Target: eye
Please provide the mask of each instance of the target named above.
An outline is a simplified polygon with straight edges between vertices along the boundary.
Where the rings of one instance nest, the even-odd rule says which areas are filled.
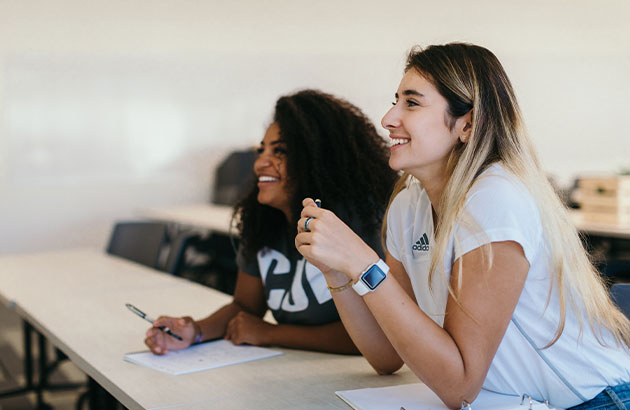
[[[410,107],[419,106],[419,104],[415,101],[411,99],[407,99],[406,102],[407,106]]]
[[[273,151],[276,156],[286,156],[287,152],[286,148],[282,147],[275,147]]]
[[[264,147],[260,146],[255,149],[255,153],[259,156],[264,152]]]

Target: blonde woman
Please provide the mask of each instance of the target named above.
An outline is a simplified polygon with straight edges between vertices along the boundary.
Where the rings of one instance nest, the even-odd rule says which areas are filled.
[[[613,304],[590,262],[563,207],[541,170],[526,132],[512,86],[498,59],[487,48],[456,43],[412,50],[392,107],[381,122],[392,140],[390,167],[404,172],[389,204],[385,228],[387,252],[385,262],[324,205],[320,210],[310,198],[305,199],[295,243],[300,253],[324,272],[344,325],[358,348],[378,373],[392,373],[404,363],[451,408],[460,408],[463,401],[473,402],[481,388],[512,395],[526,394],[557,407],[585,409],[630,409],[630,323]]]

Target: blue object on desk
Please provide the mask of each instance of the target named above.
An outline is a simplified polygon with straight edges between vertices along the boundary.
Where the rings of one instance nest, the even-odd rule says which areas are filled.
[[[611,297],[623,313],[630,319],[630,283],[617,283],[611,287],[610,291]]]

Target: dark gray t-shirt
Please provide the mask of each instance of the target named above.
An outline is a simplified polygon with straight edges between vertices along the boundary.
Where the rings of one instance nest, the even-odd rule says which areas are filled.
[[[256,259],[251,263],[247,264],[240,248],[236,260],[239,268],[245,273],[262,279],[268,308],[272,311],[274,317],[278,323],[304,325],[320,325],[340,320],[325,279],[320,270],[305,260],[305,258],[294,250],[294,243],[286,238],[257,252]],[[378,231],[373,233],[370,238],[362,237],[366,242],[382,256]],[[294,251],[289,253],[289,245]]]

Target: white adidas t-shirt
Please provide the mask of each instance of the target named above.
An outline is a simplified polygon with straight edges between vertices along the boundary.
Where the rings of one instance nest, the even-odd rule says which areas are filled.
[[[403,264],[410,278],[419,307],[442,327],[448,294],[446,284],[454,261],[462,255],[488,242],[515,241],[522,246],[530,267],[525,284],[512,318],[492,363],[483,386],[487,390],[516,395],[527,394],[538,400],[549,400],[553,406],[563,408],[570,407],[591,399],[606,387],[630,381],[630,355],[627,350],[617,347],[609,333],[603,333],[607,347],[600,345],[586,322],[580,339],[577,319],[571,310],[567,310],[566,325],[561,338],[551,347],[543,349],[553,338],[558,324],[559,310],[557,293],[553,291],[549,306],[545,309],[551,281],[548,260],[538,208],[530,194],[517,178],[509,174],[499,165],[493,165],[484,172],[468,193],[463,210],[474,218],[478,228],[456,224],[450,239],[444,261],[446,275],[434,274],[431,290],[428,285],[428,276],[434,239],[432,211],[428,196],[418,180],[411,176],[407,186],[394,199],[388,212],[387,229],[387,251]]]

